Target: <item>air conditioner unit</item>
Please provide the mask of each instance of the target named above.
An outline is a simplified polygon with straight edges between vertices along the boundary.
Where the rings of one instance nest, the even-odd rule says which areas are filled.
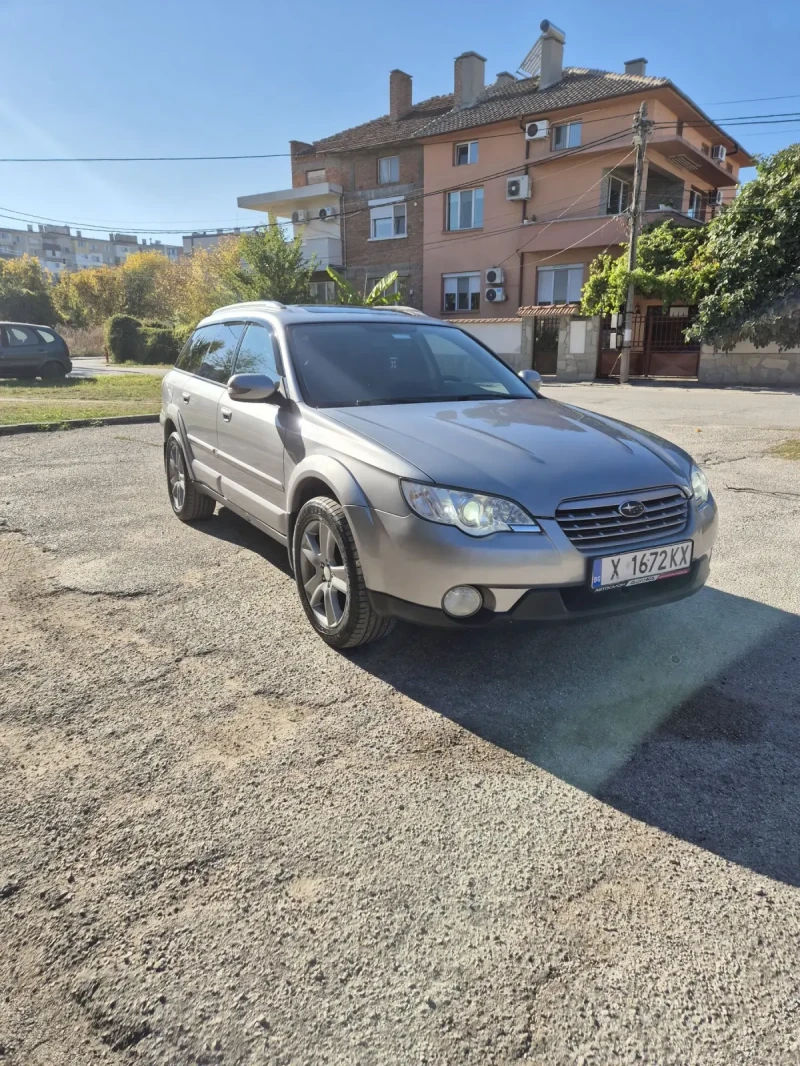
[[[320,220],[330,220],[336,217],[336,209],[333,207],[324,207],[319,209],[318,216]]]
[[[526,123],[525,128],[525,139],[529,141],[548,138],[550,126],[549,120],[544,120],[539,120]]]
[[[308,212],[305,210],[295,210],[291,216],[291,220],[293,224],[305,223],[308,219]]]
[[[721,206],[724,202],[724,195],[722,189],[719,189],[709,192],[709,203],[716,206]]]
[[[496,286],[485,289],[485,297],[488,303],[503,302],[507,299],[505,288]]]
[[[502,285],[504,280],[504,270],[500,267],[491,267],[485,271],[485,280],[488,286],[493,286]]]
[[[530,196],[530,179],[526,174],[514,177],[507,178],[506,193],[506,198],[510,201],[516,201],[528,199]]]
[[[716,161],[721,163],[725,161],[727,154],[727,148],[723,145],[720,144],[712,146],[711,153],[711,158]]]

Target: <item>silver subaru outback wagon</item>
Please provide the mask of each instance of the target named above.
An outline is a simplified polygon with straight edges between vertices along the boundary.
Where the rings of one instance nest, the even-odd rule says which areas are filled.
[[[337,648],[352,648],[384,636],[395,618],[426,624],[471,627],[506,621],[560,622],[610,615],[675,601],[699,590],[707,580],[718,515],[704,474],[684,451],[652,434],[541,396],[535,371],[516,372],[461,329],[409,310],[287,306],[266,301],[222,307],[199,324],[163,383],[161,420],[169,495],[174,513],[186,523],[209,519],[221,503],[287,547],[303,610],[318,635]]]

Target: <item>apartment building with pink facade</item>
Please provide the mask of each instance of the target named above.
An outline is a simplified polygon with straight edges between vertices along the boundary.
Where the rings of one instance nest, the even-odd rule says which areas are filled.
[[[520,306],[577,304],[592,261],[602,251],[617,252],[627,237],[627,211],[631,201],[634,171],[631,121],[643,102],[653,126],[648,144],[641,203],[644,223],[671,216],[680,225],[702,225],[736,190],[740,167],[753,164],[752,158],[667,78],[648,76],[644,59],[631,60],[621,72],[563,66],[564,34],[546,22],[533,52],[534,75],[523,78],[501,73],[490,86],[485,83],[485,59],[472,51],[455,60],[453,108],[426,124],[418,133],[423,145],[425,198],[423,248],[424,278],[423,309],[430,314],[469,318],[514,315]]]
[[[472,51],[455,58],[451,93],[414,102],[411,76],[399,70],[390,72],[387,114],[312,143],[291,141],[292,188],[239,197],[239,205],[291,223],[318,264],[314,293],[322,302],[336,298],[324,268],[331,264],[364,293],[387,271],[396,271],[404,300],[432,315],[469,319],[514,316],[521,306],[578,304],[591,261],[602,251],[617,252],[625,240],[634,169],[631,122],[642,102],[653,125],[642,189],[643,222],[670,217],[683,226],[702,225],[736,190],[740,168],[754,162],[747,152],[667,78],[647,75],[645,59],[629,60],[620,72],[564,65],[565,34],[547,21],[516,76],[504,71],[487,85],[484,57]]]

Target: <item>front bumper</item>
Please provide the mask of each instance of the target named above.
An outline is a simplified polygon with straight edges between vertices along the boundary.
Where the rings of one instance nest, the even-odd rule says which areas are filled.
[[[484,539],[472,538],[453,527],[431,523],[412,515],[396,515],[366,507],[350,506],[345,509],[357,544],[366,585],[378,612],[432,624],[481,625],[494,620],[493,615],[510,620],[566,621],[572,618],[613,614],[677,599],[698,590],[707,579],[709,559],[716,539],[718,520],[713,497],[704,505],[691,504],[686,528],[678,535],[613,550],[627,550],[686,540],[693,541],[693,565],[690,574],[624,589],[593,593],[588,588],[592,555],[581,553],[569,540],[554,519],[539,519],[543,534],[502,532]],[[441,609],[442,598],[448,589],[465,583],[482,589],[485,607],[469,620],[450,620]]]
[[[458,619],[448,616],[442,609],[422,606],[380,593],[369,592],[371,603],[377,613],[422,625],[463,629],[481,628],[490,625],[519,622],[546,624],[577,622],[618,615],[678,601],[696,593],[703,587],[710,573],[710,558],[706,556],[694,562],[688,574],[646,584],[596,593],[584,586],[548,589],[531,589],[523,594],[510,611],[499,611],[483,608],[470,618]]]

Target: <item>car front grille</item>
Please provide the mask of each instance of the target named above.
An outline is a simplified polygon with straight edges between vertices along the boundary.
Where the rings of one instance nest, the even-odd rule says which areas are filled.
[[[679,535],[687,525],[689,501],[682,491],[673,487],[623,495],[567,500],[556,509],[556,519],[560,527],[572,543],[581,551],[594,553],[599,549],[603,551]],[[620,513],[620,505],[635,500],[644,506],[644,512],[636,517],[627,517]]]

